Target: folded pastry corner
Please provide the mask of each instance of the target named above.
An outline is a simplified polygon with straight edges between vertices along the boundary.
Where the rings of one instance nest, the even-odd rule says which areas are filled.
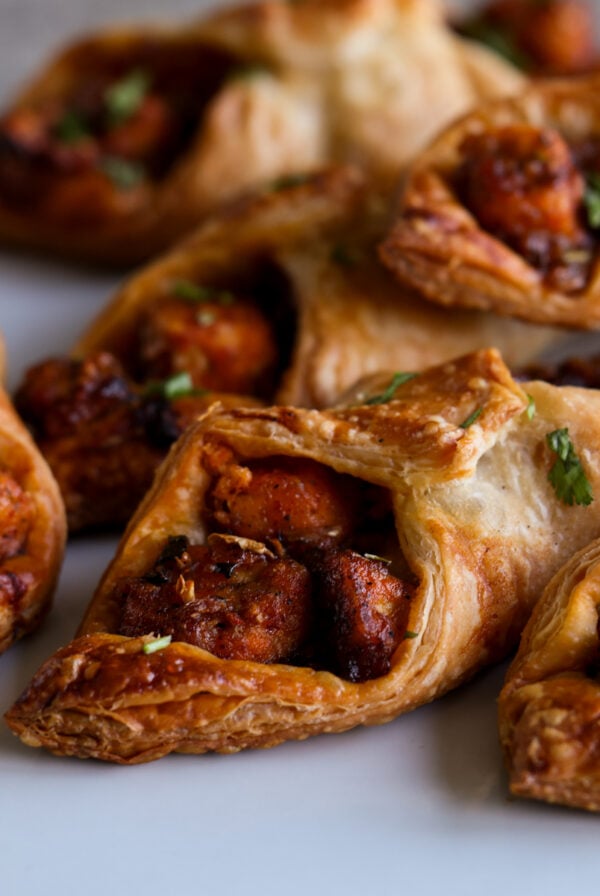
[[[574,79],[535,82],[518,96],[479,107],[445,129],[414,163],[401,198],[399,210],[380,249],[381,259],[401,282],[416,290],[421,297],[442,305],[490,310],[545,324],[591,329],[600,327],[599,198],[600,194],[600,74]]]
[[[600,812],[600,686],[598,678],[600,667],[599,613],[600,603],[600,540],[595,540],[569,559],[547,586],[524,631],[518,653],[508,672],[499,702],[500,737],[508,769],[511,792],[515,795]]]
[[[358,163],[386,182],[400,170],[438,126],[470,107],[477,97],[512,91],[516,74],[493,59],[476,58],[445,26],[435,0],[307,0],[297,4],[269,0],[215,13],[175,27],[130,27],[98,32],[72,45],[47,65],[13,102],[0,121],[0,239],[4,242],[107,264],[133,264],[150,257],[173,243],[218,206],[260,184],[332,163]]]
[[[415,375],[377,376],[336,408],[320,411],[287,407],[211,409],[177,441],[129,526],[83,620],[77,638],[46,663],[6,716],[9,725],[28,745],[45,747],[56,753],[128,763],[148,761],[171,752],[231,752],[389,720],[451,689],[486,664],[501,658],[513,644],[539,592],[570,553],[600,533],[600,503],[572,503],[547,480],[556,457],[547,440],[548,433],[565,427],[581,454],[590,490],[600,489],[600,454],[596,430],[598,393],[532,383],[529,395],[515,383],[495,350],[484,350]]]
[[[62,562],[66,532],[65,512],[57,485],[48,467],[15,411],[4,389],[0,388],[0,653],[7,648],[17,639],[33,630],[37,626],[49,609]]]

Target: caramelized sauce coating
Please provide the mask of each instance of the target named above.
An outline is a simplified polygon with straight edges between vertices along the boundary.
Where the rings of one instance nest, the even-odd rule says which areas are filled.
[[[389,671],[392,654],[405,635],[409,609],[409,600],[413,592],[413,586],[392,575],[384,561],[365,557],[351,550],[332,549],[324,553],[317,574],[317,599],[326,635],[326,648],[335,672],[353,682],[360,682],[381,676]]]
[[[528,365],[516,372],[515,377],[519,380],[533,380],[538,379],[559,386],[575,386],[587,388],[600,389],[600,355],[595,355],[586,358],[572,357],[559,362],[539,362]]]
[[[598,56],[594,40],[594,19],[592,5],[584,0],[493,0],[472,19],[463,25],[461,30],[468,35],[480,39],[509,57],[514,62],[529,71],[544,75],[570,75],[586,71],[592,68]]]
[[[208,463],[216,477],[207,493],[206,502],[210,523],[219,531],[259,541],[277,541],[292,550],[297,543],[322,547],[343,543],[356,528],[358,509],[354,481],[310,459],[283,457],[249,461],[245,466],[227,460],[227,454],[223,460],[216,454],[206,456]]]
[[[204,301],[186,301],[174,298],[162,302],[149,312],[140,328],[139,349],[139,366],[146,378],[165,378],[183,369],[189,373],[195,386],[226,392],[232,392],[266,397],[272,390],[273,377],[278,363],[278,353],[276,335],[267,318],[252,300],[213,290]]]
[[[311,619],[311,583],[308,571],[292,559],[275,557],[269,553],[261,553],[218,538],[206,546],[189,546],[184,538],[176,538],[170,542],[153,569],[142,579],[125,579],[118,588],[123,608],[119,633],[130,636],[155,635],[166,636],[198,646],[223,659],[239,659],[267,663],[281,662],[293,657],[301,647],[308,633]]]
[[[20,553],[24,548],[33,519],[33,507],[31,499],[10,473],[0,469],[0,562],[10,559]],[[5,592],[0,582],[0,593]]]
[[[583,288],[587,278],[592,246],[591,238],[579,223],[585,187],[584,178],[575,165],[569,148],[558,132],[523,124],[495,128],[466,138],[461,147],[463,162],[458,176],[459,188],[466,205],[484,228],[519,252],[555,286],[567,292]]]
[[[155,469],[172,443],[189,423],[215,398],[211,395],[170,400],[161,395],[143,394],[128,381],[119,362],[107,353],[96,353],[83,361],[50,360],[31,368],[16,396],[16,406],[33,433],[58,482],[66,507],[70,531],[99,526],[117,527],[126,522],[151,483]]]

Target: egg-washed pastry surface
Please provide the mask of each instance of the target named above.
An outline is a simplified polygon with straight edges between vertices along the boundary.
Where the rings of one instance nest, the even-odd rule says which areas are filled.
[[[519,86],[521,77],[491,55],[463,44],[446,29],[438,4],[430,0],[305,0],[253,4],[171,28],[125,28],[92,35],[65,50],[21,93],[0,120],[0,240],[102,263],[130,264],[152,256],[174,242],[213,209],[257,184],[336,161],[361,163],[384,180],[394,176],[437,127],[471,106],[478,98],[505,94]]]
[[[274,402],[317,407],[328,405],[359,376],[388,366],[415,371],[491,342],[504,350],[510,363],[523,364],[560,336],[556,331],[478,312],[432,309],[406,295],[377,260],[376,244],[383,230],[382,206],[353,168],[338,168],[295,181],[245,201],[211,219],[186,242],[130,279],[79,340],[70,359],[47,359],[29,370],[17,394],[17,405],[53,469],[65,498],[71,532],[95,526],[122,526],[149,486],[156,465],[190,421],[217,399],[231,406]]]
[[[128,763],[146,761],[171,752],[233,751],[386,721],[441,694],[507,653],[540,591],[572,551],[600,533],[600,504],[587,498],[600,488],[600,455],[596,430],[598,393],[531,383],[524,392],[511,378],[497,353],[489,349],[413,376],[381,375],[359,385],[343,406],[325,412],[284,407],[208,411],[176,444],[127,530],[87,612],[77,638],[47,662],[6,717],[10,726],[26,743],[64,754]],[[559,459],[554,446],[557,430],[568,430],[569,446],[579,456],[584,485],[552,473]]]
[[[15,411],[4,389],[0,387],[0,653],[17,639],[31,631],[37,626],[49,609],[63,557],[66,528],[65,513],[58,487],[48,467]]]
[[[411,285],[423,297],[439,304],[487,309],[533,321],[590,329],[600,326],[600,75],[583,78],[536,83],[516,98],[478,108],[443,132],[415,164],[402,195],[399,212],[381,249],[381,257],[402,283]]]
[[[516,795],[600,812],[600,768],[599,755],[600,733],[600,687],[598,680],[600,665],[599,617],[600,595],[600,542],[595,540],[570,559],[549,583],[524,631],[518,653],[509,670],[499,703],[500,736],[508,769],[511,792]]]

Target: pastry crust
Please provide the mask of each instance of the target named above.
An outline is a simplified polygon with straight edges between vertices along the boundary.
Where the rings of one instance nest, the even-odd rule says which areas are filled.
[[[287,408],[221,410],[217,405],[178,441],[128,528],[85,616],[78,638],[48,661],[6,717],[11,728],[29,745],[46,747],[56,753],[128,763],[151,760],[170,752],[227,752],[387,721],[449,690],[484,665],[501,658],[512,645],[539,592],[569,554],[600,533],[600,504],[569,507],[559,501],[546,478],[551,459],[545,445],[545,433],[565,425],[583,454],[586,473],[597,493],[600,488],[600,457],[595,409],[599,393],[528,383],[538,409],[532,421],[525,412],[529,398],[512,379],[497,353],[490,349],[432,369],[400,386],[390,402],[355,405],[389,385],[389,377],[377,377],[346,404],[328,412]],[[186,535],[193,545],[208,537],[202,502],[210,478],[203,461],[208,444],[223,443],[242,459],[282,456],[310,458],[336,471],[391,490],[398,550],[419,583],[410,603],[408,625],[411,635],[399,643],[387,674],[355,685],[329,672],[291,666],[218,659],[202,649],[176,641],[149,656],[142,650],[145,639],[113,635],[121,611],[113,584],[122,577],[140,575],[150,568],[169,535]]]
[[[600,812],[600,687],[597,673],[599,652],[598,615],[600,604],[600,541],[596,540],[572,557],[549,583],[524,630],[519,651],[509,670],[499,703],[500,736],[509,774],[511,792],[516,795]]]
[[[385,207],[378,195],[369,191],[356,168],[331,168],[286,189],[268,192],[243,201],[213,217],[181,245],[131,278],[91,325],[73,349],[74,356],[86,356],[97,350],[113,352],[126,365],[133,356],[141,316],[167,295],[179,279],[217,285],[222,288],[242,287],[253,291],[253,282],[266,266],[278,271],[290,294],[296,320],[289,360],[272,396],[278,403],[311,407],[330,406],[339,394],[364,374],[391,367],[416,371],[491,343],[498,347],[510,365],[522,365],[563,336],[555,329],[539,327],[480,312],[436,309],[425,305],[400,288],[377,260],[376,245],[384,228]]]
[[[263,2],[212,15],[179,28],[116,29],[88,37],[62,52],[16,99],[9,114],[59,100],[94,71],[158,69],[167,73],[188,60],[188,80],[197,77],[200,111],[195,133],[165,174],[119,193],[111,212],[95,220],[44,213],[32,200],[19,207],[0,196],[0,237],[1,241],[102,263],[131,264],[152,256],[172,243],[221,203],[286,173],[316,168],[332,162],[359,162],[384,181],[390,181],[439,126],[471,106],[478,98],[510,94],[522,84],[521,76],[492,57],[453,37],[445,27],[437,2],[408,0],[307,0],[301,3]],[[212,94],[203,98],[205,78],[215,82]],[[94,194],[84,205],[94,207]]]
[[[19,552],[0,561],[0,653],[12,643],[35,628],[49,609],[62,561],[66,534],[66,525],[64,509],[58,488],[49,469],[16,413],[4,389],[0,388],[0,470],[11,477],[17,484],[29,506],[30,518],[24,541]],[[0,535],[4,539],[3,521],[0,521]]]
[[[400,282],[415,289],[421,297],[445,306],[485,309],[535,322],[595,330],[600,324],[600,268],[597,238],[595,238],[590,269],[585,288],[570,294],[548,284],[543,273],[500,239],[486,231],[460,200],[452,184],[462,159],[461,146],[466,137],[484,134],[491,129],[522,124],[554,129],[569,143],[581,143],[600,134],[600,75],[535,83],[518,96],[479,107],[445,130],[419,158],[411,170],[403,192],[398,213],[380,250],[381,257]]]

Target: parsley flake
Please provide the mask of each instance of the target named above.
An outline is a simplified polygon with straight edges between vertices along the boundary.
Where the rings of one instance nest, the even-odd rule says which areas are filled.
[[[172,289],[175,296],[188,302],[193,303],[216,302],[222,305],[232,305],[235,301],[235,296],[231,291],[218,289],[214,287],[197,284],[188,280],[179,280],[174,285]]]
[[[63,143],[75,143],[90,136],[90,132],[85,122],[78,114],[73,111],[67,111],[54,127],[54,136]]]
[[[406,630],[404,634],[404,639],[413,639],[418,637],[419,636],[419,632],[415,632],[410,630]]]
[[[304,185],[310,182],[312,178],[310,174],[300,173],[291,173],[275,179],[270,185],[270,189],[275,192],[285,190]]]
[[[172,636],[170,635],[145,642],[142,649],[145,655],[150,655],[166,648],[172,642]]]
[[[143,393],[143,397],[157,396],[165,399],[171,401],[184,397],[201,396],[207,394],[209,390],[194,388],[191,377],[188,372],[183,371],[175,374],[163,381],[151,381],[145,387]]]
[[[145,178],[145,170],[143,166],[138,163],[132,162],[118,157],[106,156],[100,161],[99,166],[100,170],[109,178],[115,187],[121,190],[128,190],[137,186]]]
[[[150,78],[147,72],[137,68],[113,84],[106,90],[104,98],[109,124],[114,127],[123,123],[133,116],[139,109],[147,94],[150,84]]]
[[[418,373],[400,372],[396,372],[393,377],[391,383],[385,391],[370,398],[365,401],[365,405],[373,405],[384,404],[392,400],[397,390],[400,386],[418,376]]]
[[[528,404],[525,410],[525,413],[529,421],[532,421],[536,413],[536,406],[534,398],[529,394],[527,393]]]
[[[567,428],[562,428],[546,434],[546,442],[550,449],[556,454],[557,458],[548,475],[548,479],[559,499],[569,506],[576,504],[586,506],[592,503],[593,497],[591,485],[586,476],[580,461],[576,453]]]
[[[595,173],[587,174],[586,181],[586,186],[584,194],[584,202],[588,223],[591,228],[596,229],[600,228],[600,174]]]
[[[459,424],[459,427],[466,430],[479,418],[483,411],[483,407],[479,407],[472,412],[463,422]]]

